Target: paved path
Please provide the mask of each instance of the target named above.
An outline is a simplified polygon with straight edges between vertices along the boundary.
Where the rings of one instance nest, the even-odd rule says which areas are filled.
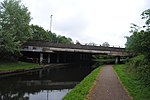
[[[107,65],[103,67],[99,76],[98,75],[98,79],[95,86],[89,95],[89,99],[92,100],[131,100],[131,99],[128,95],[126,91],[124,89],[117,77],[113,69],[112,65]]]

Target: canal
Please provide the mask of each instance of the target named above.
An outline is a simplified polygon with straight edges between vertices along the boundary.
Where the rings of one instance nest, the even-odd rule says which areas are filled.
[[[0,80],[0,100],[62,100],[63,97],[77,84],[86,76],[92,71],[91,65],[89,64],[71,64],[63,66],[60,68],[54,68],[43,72],[42,75],[39,75],[39,72],[36,71],[36,72],[29,73],[18,75],[2,78]]]

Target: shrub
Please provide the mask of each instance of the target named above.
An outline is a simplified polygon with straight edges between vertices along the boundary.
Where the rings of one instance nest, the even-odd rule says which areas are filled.
[[[143,82],[141,83],[148,84],[150,83],[150,62],[149,64],[148,60],[145,55],[139,55],[135,57],[134,57],[129,60],[128,65],[128,67],[129,65],[128,70],[134,74],[137,78],[138,79],[139,79]]]

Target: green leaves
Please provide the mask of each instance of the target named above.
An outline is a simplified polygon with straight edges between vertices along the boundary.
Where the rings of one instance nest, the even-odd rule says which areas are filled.
[[[58,37],[58,40],[59,43],[69,44],[73,43],[71,38],[66,38],[68,37],[58,35],[57,39]]]
[[[108,42],[104,42],[102,45],[102,46],[107,47],[109,47],[110,46]]]
[[[9,55],[15,56],[15,54],[19,54],[21,45],[25,42],[30,39],[35,40],[43,40],[50,41],[54,43],[72,43],[72,40],[69,38],[64,37],[66,36],[58,36],[54,33],[49,32],[44,30],[43,28],[38,26],[39,25],[29,25],[31,19],[30,14],[31,13],[27,10],[29,9],[23,5],[20,0],[4,0],[4,1],[0,3],[0,53],[1,57],[0,59],[6,58],[10,58]],[[5,51],[5,55],[4,53]]]
[[[58,36],[54,33],[49,32],[44,30],[44,28],[37,25],[33,25],[33,24],[29,27],[31,27],[32,33],[32,40],[44,40],[49,41],[53,43],[60,43],[69,44],[73,43],[72,39],[70,38],[68,38],[64,36],[58,35]]]
[[[142,19],[146,19],[146,20],[145,24],[148,25],[150,24],[150,9],[148,9],[144,11],[141,15],[142,15]]]
[[[16,0],[4,0],[0,5],[0,37],[0,54],[5,51],[7,53],[4,55],[10,54],[14,54],[20,51],[20,47],[24,42],[30,38],[31,38],[31,33],[29,25],[30,20],[31,20],[30,16],[30,12],[28,12],[28,8],[23,5],[22,5],[20,1]]]
[[[50,37],[50,33],[49,32],[44,30],[43,28],[37,25],[33,25],[33,24],[29,27],[31,27],[32,35],[32,40],[42,40],[51,41],[52,39],[52,37]]]
[[[149,88],[150,90],[149,86],[147,87],[146,88],[144,84],[142,84],[141,80],[137,79],[133,73],[129,73],[127,69],[131,68],[130,67],[130,65],[128,68],[128,65],[115,65],[114,68],[117,73],[123,84],[127,89],[129,93],[133,98],[133,100],[149,100],[150,96]],[[139,61],[140,56],[137,58]]]
[[[130,60],[128,64],[131,71],[133,73],[136,75],[137,75],[138,79],[142,82],[144,82],[144,84],[149,84],[150,82],[150,62],[149,64],[150,60],[150,31],[149,27],[150,23],[150,9],[146,10],[140,15],[142,15],[142,19],[143,19],[147,20],[145,22],[146,25],[143,27],[140,27],[134,24],[133,23],[132,28],[135,29],[131,32],[133,33],[129,38],[128,36],[126,45],[127,49],[131,50],[135,55],[135,57],[131,59]],[[140,29],[142,28],[142,30]]]
[[[136,54],[142,54],[150,56],[150,51],[149,53],[150,47],[150,32],[149,28],[150,20],[150,9],[146,10],[140,15],[142,15],[142,19],[146,19],[145,25],[146,23],[146,25],[142,27],[140,27],[134,24],[132,24],[131,29],[132,27],[132,31],[130,32],[134,33],[129,37],[128,36],[126,45],[127,49],[131,50],[132,51]]]

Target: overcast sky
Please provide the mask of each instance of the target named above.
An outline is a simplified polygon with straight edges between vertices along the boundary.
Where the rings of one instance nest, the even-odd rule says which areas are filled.
[[[44,29],[49,30],[50,30],[50,15],[53,15],[52,19],[52,32],[54,32],[57,34],[64,35],[71,38],[75,41],[77,40],[82,43],[88,43],[93,42],[97,44],[102,44],[103,42],[107,42],[112,46],[119,46],[124,47],[126,40],[123,36],[130,36],[131,34],[130,32],[129,34],[130,28],[130,23],[134,23],[140,25],[142,25],[141,17],[140,15],[144,10],[149,9],[150,5],[150,1],[148,0],[22,0],[23,2],[22,3],[26,5],[31,13],[31,17],[33,18],[31,22],[32,24],[36,24],[43,27]]]

